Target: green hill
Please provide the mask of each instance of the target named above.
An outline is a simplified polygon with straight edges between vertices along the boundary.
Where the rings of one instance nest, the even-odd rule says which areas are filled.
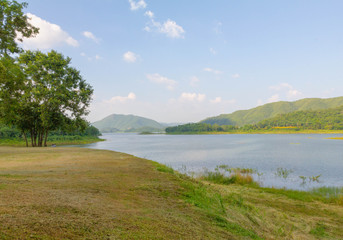
[[[292,112],[292,113],[281,114],[275,117],[268,119],[262,121],[257,124],[257,127],[262,128],[288,127],[297,127],[303,129],[318,129],[339,130],[343,130],[343,106],[339,106],[341,107],[335,108],[318,110],[314,111],[312,110]]]
[[[275,117],[280,114],[283,114],[297,111],[314,110],[318,110],[331,108],[335,108],[343,105],[343,97],[337,97],[328,99],[312,98],[304,99],[293,102],[289,102],[283,101],[272,103],[266,104],[252,109],[246,110],[242,110],[229,114],[223,114],[218,116],[205,119],[201,123],[213,124],[224,125],[233,125],[242,126],[248,124],[253,124],[269,118]]]
[[[93,123],[91,124],[100,130],[100,131],[104,133],[113,132],[133,132],[154,131],[160,131],[164,129],[162,125],[157,122],[153,120],[137,116],[132,115],[128,115],[112,114],[99,121]]]

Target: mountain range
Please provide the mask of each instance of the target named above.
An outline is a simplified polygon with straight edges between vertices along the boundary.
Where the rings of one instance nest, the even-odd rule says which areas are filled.
[[[247,110],[241,110],[234,112],[230,114],[223,114],[215,117],[211,117],[204,120],[200,121],[202,123],[224,125],[228,125],[243,126],[249,124],[254,124],[259,122],[263,120],[275,117],[280,114],[282,114],[299,111],[314,110],[319,110],[324,109],[335,108],[343,105],[343,97],[338,97],[334,98],[323,99],[319,98],[307,98],[292,102],[282,101],[278,102],[270,103],[254,108]]]
[[[199,122],[202,123],[224,125],[242,126],[250,124],[255,124],[267,119],[274,118],[282,114],[292,113],[298,111],[319,110],[336,108],[343,105],[343,97],[338,97],[334,98],[323,99],[319,98],[307,98],[292,102],[283,101],[270,103],[247,110],[242,110],[236,111],[230,114],[223,114],[215,117],[211,117]],[[175,126],[180,124],[172,124],[160,123],[154,120],[133,115],[112,114],[99,121],[93,123],[92,125],[99,129],[102,133],[115,132],[159,132],[164,131],[166,127]]]
[[[92,125],[99,129],[102,133],[121,132],[142,132],[146,131],[153,132],[160,132],[164,130],[165,126],[151,119],[146,118],[133,115],[112,114],[99,121],[92,123]]]

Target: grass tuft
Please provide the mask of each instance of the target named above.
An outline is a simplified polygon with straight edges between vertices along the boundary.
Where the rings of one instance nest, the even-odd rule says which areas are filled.
[[[251,185],[256,186],[260,185],[256,182],[255,182],[251,174],[257,172],[256,170],[243,168],[230,168],[226,165],[220,165],[216,167],[214,171],[211,171],[205,170],[200,177],[200,179],[218,184],[222,184],[226,185],[230,184]]]
[[[327,227],[324,224],[318,223],[315,228],[311,229],[310,234],[314,235],[314,236],[322,238],[322,237],[326,237],[329,235],[326,232]]]
[[[165,165],[159,164],[156,168],[157,171],[168,173],[174,174],[174,169],[170,167]]]

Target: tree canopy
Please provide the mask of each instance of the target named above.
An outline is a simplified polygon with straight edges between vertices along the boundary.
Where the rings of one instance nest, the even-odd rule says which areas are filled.
[[[31,142],[32,146],[46,146],[46,142],[49,131],[60,129],[72,130],[79,128],[85,128],[87,124],[83,117],[88,114],[88,107],[90,103],[93,90],[91,86],[85,82],[79,71],[70,66],[71,59],[55,51],[51,51],[45,54],[39,51],[26,51],[18,57],[15,64],[10,58],[3,58],[0,65],[0,100],[1,116],[6,124],[15,125],[24,135],[29,134],[31,138]]]
[[[43,53],[39,51],[24,51],[16,44],[25,38],[34,37],[38,32],[38,28],[31,25],[28,21],[28,17],[23,13],[23,9],[27,7],[27,3],[19,3],[14,0],[0,0],[0,121],[7,126],[13,126],[20,130],[26,141],[26,145],[28,145],[27,136],[31,136],[31,146],[46,146],[46,143],[49,131],[64,130],[73,130],[86,128],[88,124],[83,118],[88,113],[88,109],[93,91],[92,87],[84,81],[79,71],[70,66],[72,60],[55,51],[51,51],[47,53]],[[21,53],[19,56],[13,53]]]
[[[10,53],[18,53],[22,50],[18,46],[17,41],[23,42],[23,37],[29,38],[34,36],[38,33],[39,29],[31,25],[28,21],[28,17],[23,13],[23,9],[27,7],[27,3],[19,3],[16,1],[0,0],[0,56],[6,55]]]

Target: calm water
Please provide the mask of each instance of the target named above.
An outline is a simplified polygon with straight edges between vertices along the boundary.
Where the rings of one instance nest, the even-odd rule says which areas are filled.
[[[225,164],[231,167],[252,168],[263,174],[259,177],[255,175],[255,180],[261,181],[263,186],[285,187],[295,189],[307,189],[312,187],[327,186],[343,186],[343,141],[326,139],[325,138],[343,135],[292,134],[280,135],[262,135],[258,134],[242,135],[149,135],[127,134],[103,134],[106,141],[82,146],[81,147],[112,150],[131,154],[136,156],[153,160],[170,166],[177,170],[184,169],[184,165],[188,171],[202,172],[205,168],[212,170],[218,165]],[[293,171],[286,179],[276,176],[277,168],[283,168]],[[308,177],[320,175],[319,183],[307,181],[306,185],[301,184],[302,180],[298,176],[304,176]]]

